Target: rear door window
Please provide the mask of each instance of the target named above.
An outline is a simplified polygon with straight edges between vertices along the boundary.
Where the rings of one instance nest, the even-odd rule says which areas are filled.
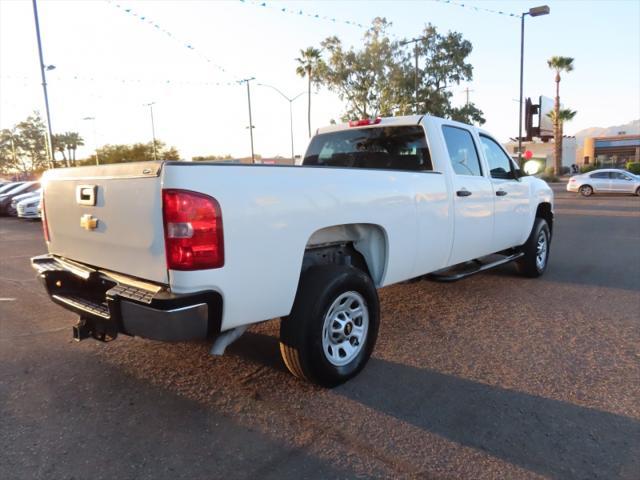
[[[433,169],[429,150],[426,142],[425,133],[421,126],[402,126],[400,127],[385,127],[363,128],[333,132],[318,135],[313,138],[306,152],[303,164],[309,166],[344,167],[395,170],[420,171]]]
[[[612,178],[618,180],[631,180],[631,177],[621,172],[612,172]]]
[[[608,172],[597,172],[590,175],[590,178],[599,179],[609,179],[610,177],[610,173]]]
[[[453,168],[456,174],[460,175],[475,176],[482,176],[482,171],[478,154],[471,132],[462,128],[450,126],[443,126],[442,128],[450,159]]]

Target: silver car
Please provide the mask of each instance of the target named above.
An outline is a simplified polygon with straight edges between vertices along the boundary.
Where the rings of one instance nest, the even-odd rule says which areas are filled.
[[[572,192],[578,192],[587,197],[595,193],[616,193],[640,195],[640,177],[624,170],[616,169],[601,169],[571,177],[567,185],[567,191]]]

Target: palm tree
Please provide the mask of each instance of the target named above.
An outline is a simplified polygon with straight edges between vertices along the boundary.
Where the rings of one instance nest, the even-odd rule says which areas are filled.
[[[71,166],[70,165],[65,152],[66,147],[67,149],[67,134],[53,134],[53,149],[58,151],[62,153],[63,159],[67,167]]]
[[[571,72],[573,69],[573,63],[574,59],[570,57],[554,56],[547,61],[549,68],[555,71],[556,93],[554,107],[554,116],[552,119],[554,122],[554,133],[555,151],[554,166],[556,175],[559,175],[562,162],[561,138],[560,123],[560,104],[559,87],[561,79],[560,74],[562,72]]]
[[[562,151],[563,135],[563,129],[564,123],[573,119],[577,113],[577,111],[574,111],[567,108],[560,108],[557,112],[554,110],[548,113],[548,117],[550,118],[555,128],[556,124],[557,126],[559,135],[555,142],[555,148],[560,150],[560,152]],[[561,167],[556,164],[554,168],[556,172],[556,176],[560,174]],[[556,152],[557,155],[557,149]]]
[[[312,75],[321,61],[321,54],[320,50],[313,47],[309,47],[305,50],[300,51],[301,56],[295,59],[299,66],[296,69],[296,74],[303,78],[307,76],[308,82],[308,129],[309,137],[311,137],[311,93]]]
[[[70,160],[73,164],[73,166],[76,166],[76,151],[78,146],[84,146],[84,139],[76,132],[66,132],[65,135],[66,139],[67,147],[69,151]]]

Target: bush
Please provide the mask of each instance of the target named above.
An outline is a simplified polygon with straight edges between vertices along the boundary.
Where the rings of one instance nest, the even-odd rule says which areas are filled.
[[[559,180],[559,179],[555,174],[555,168],[552,166],[548,166],[547,168],[546,166],[544,173],[540,175],[540,178],[545,181],[551,183],[560,181]]]
[[[601,166],[599,162],[597,162],[594,164],[582,165],[580,168],[580,173],[587,173],[597,169],[601,168]]]
[[[570,173],[570,167],[566,166],[562,166],[561,169],[561,175],[566,175]]]
[[[626,163],[626,170],[627,170],[632,173],[638,175],[640,175],[640,162],[631,162],[631,161]]]

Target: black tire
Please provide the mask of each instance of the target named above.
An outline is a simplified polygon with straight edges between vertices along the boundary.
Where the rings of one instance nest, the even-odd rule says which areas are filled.
[[[637,196],[640,196],[640,187],[638,187],[635,192],[636,197]]]
[[[579,190],[582,196],[587,197],[591,196],[594,192],[592,187],[589,185],[582,185]]]
[[[379,323],[379,302],[376,289],[370,277],[359,269],[351,266],[325,265],[311,267],[302,274],[293,307],[289,316],[282,318],[280,330],[280,351],[287,368],[296,376],[325,387],[331,387],[341,384],[358,374],[365,366],[373,350],[377,338]],[[325,319],[330,312],[342,307],[342,303],[333,305],[342,296],[349,307],[359,302],[349,303],[355,291],[356,296],[364,300],[363,308],[368,314],[368,326],[363,334],[364,342],[360,342],[355,336],[357,318],[352,321],[350,315],[342,333],[354,336],[341,340],[350,344],[349,350],[356,343],[353,352],[354,357],[344,365],[335,365],[329,358],[329,350],[325,353],[323,338],[328,342],[335,342],[333,338],[325,337]],[[342,343],[336,346],[331,344],[338,356]],[[362,315],[359,328],[366,322]],[[333,326],[339,322],[333,320],[327,320]],[[345,352],[345,362],[349,358]],[[333,329],[333,337],[337,335]]]
[[[547,267],[550,250],[551,236],[550,230],[546,220],[540,218],[536,218],[533,228],[529,237],[525,243],[519,248],[525,255],[516,261],[516,266],[520,274],[530,278],[536,278],[544,274]],[[543,256],[543,262],[538,262],[539,242],[541,235],[544,235],[545,248]]]

